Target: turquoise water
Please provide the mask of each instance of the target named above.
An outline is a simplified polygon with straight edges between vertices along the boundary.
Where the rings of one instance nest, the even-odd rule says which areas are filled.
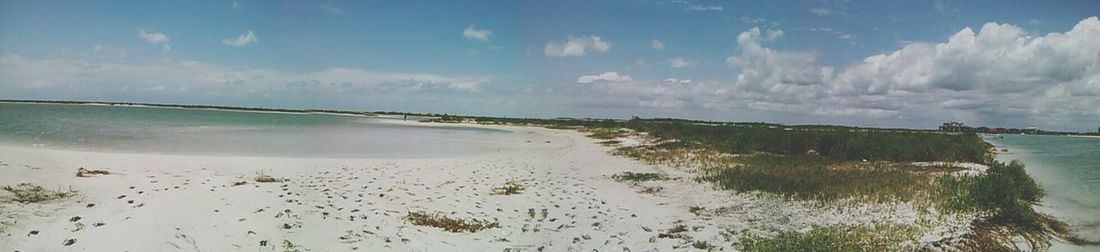
[[[424,125],[414,126],[397,124],[400,120],[372,117],[314,114],[271,113],[238,111],[86,105],[33,104],[0,103],[0,144],[91,151],[181,154],[310,157],[433,157],[472,154],[500,149],[498,138],[508,138],[515,134],[506,131],[469,127]]]
[[[1068,222],[1076,233],[1092,240],[1100,240],[1100,138],[1088,137],[1022,135],[1006,135],[1002,138],[988,138],[989,142],[997,146],[999,159],[1003,161],[1020,160],[1026,165],[1026,169],[1045,190],[1047,195],[1042,200],[1043,206],[1038,209]],[[1064,250],[1100,251],[1100,247],[1080,248],[1060,247]],[[1008,152],[999,152],[1005,148]]]

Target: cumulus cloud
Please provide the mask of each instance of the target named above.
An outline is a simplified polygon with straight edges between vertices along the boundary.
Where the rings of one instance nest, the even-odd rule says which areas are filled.
[[[661,41],[656,39],[652,39],[650,42],[650,47],[653,49],[658,50],[662,50],[666,49],[666,48],[665,44]]]
[[[628,75],[620,75],[616,72],[605,72],[605,73],[594,75],[584,75],[578,78],[577,83],[591,83],[600,81],[609,82],[625,82],[632,81],[632,78]]]
[[[698,64],[698,61],[689,59],[686,59],[682,57],[678,57],[676,58],[670,59],[669,62],[670,66],[674,67],[675,68],[679,68],[692,67]]]
[[[157,44],[165,43],[169,42],[169,37],[163,33],[148,31],[145,29],[139,29],[138,37],[150,43]]]
[[[590,52],[606,52],[610,50],[611,46],[611,42],[603,40],[597,36],[588,36],[580,37],[568,36],[566,41],[562,42],[550,41],[547,42],[544,49],[544,55],[552,57],[582,56]]]
[[[148,31],[145,29],[139,29],[138,37],[144,40],[149,43],[156,44],[160,44],[162,49],[162,54],[167,54],[171,50],[171,46],[168,44],[170,40],[168,36],[160,32]]]
[[[238,47],[242,47],[248,44],[258,42],[259,40],[258,38],[252,30],[248,30],[235,38],[227,38],[222,40],[223,44]]]
[[[738,52],[726,59],[728,64],[741,70],[735,82],[735,99],[748,102],[741,104],[754,109],[820,115],[852,115],[870,117],[917,117],[932,120],[957,120],[975,123],[1006,123],[1015,126],[1037,125],[1051,127],[1063,127],[1067,124],[1082,125],[1098,123],[1100,116],[1100,42],[1100,19],[1091,17],[1082,20],[1067,32],[1036,35],[1012,24],[988,23],[978,29],[964,28],[942,43],[913,42],[896,51],[871,56],[840,71],[816,63],[817,53],[775,50],[764,45],[768,42],[783,37],[781,33],[773,37],[753,28],[738,35]]]
[[[483,41],[488,41],[489,37],[493,35],[493,31],[486,29],[478,29],[473,25],[471,24],[463,31],[462,36],[467,39]]]

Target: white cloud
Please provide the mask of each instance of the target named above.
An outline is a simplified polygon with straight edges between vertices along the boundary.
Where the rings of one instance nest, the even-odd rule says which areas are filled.
[[[486,29],[478,29],[473,25],[471,24],[463,31],[462,36],[467,39],[477,40],[482,41],[488,41],[489,37],[493,35],[493,31]]]
[[[848,34],[844,33],[846,34],[841,34],[836,37],[839,39],[849,40],[853,39],[853,36],[850,34]]]
[[[585,75],[578,78],[577,83],[591,83],[599,81],[612,82],[625,82],[632,81],[632,78],[628,75],[620,75],[616,72],[606,72],[601,74],[595,75]]]
[[[688,84],[692,82],[692,80],[690,79],[682,79],[672,78],[668,78],[664,80],[664,82],[669,83],[673,83]]]
[[[144,63],[134,63],[72,59],[27,59],[17,55],[0,56],[0,90],[5,90],[8,96],[25,97],[39,96],[72,99],[92,99],[116,97],[199,100],[249,99],[254,101],[278,97],[282,99],[292,99],[296,97],[366,97],[413,97],[417,94],[433,93],[478,92],[483,84],[490,80],[488,76],[448,76],[424,73],[383,72],[348,68],[330,68],[317,71],[293,72],[270,69],[221,65],[195,61],[162,60]]]
[[[689,6],[684,10],[689,11],[696,11],[700,12],[713,11],[723,11],[724,7],[723,6],[711,5],[691,5],[693,6]]]
[[[322,11],[326,12],[334,16],[344,15],[344,10],[341,8],[333,6],[329,4],[325,3],[318,6],[318,9]]]
[[[580,37],[568,36],[566,41],[562,42],[548,41],[545,46],[544,53],[547,56],[555,57],[578,56],[582,56],[589,52],[605,52],[609,51],[611,47],[611,42],[602,40],[599,36],[590,36]]]
[[[239,0],[232,0],[231,5],[232,9],[238,9],[241,5],[241,1]]]
[[[942,43],[913,42],[896,51],[871,56],[840,71],[816,63],[817,53],[775,50],[763,45],[774,39],[755,28],[739,34],[737,53],[727,58],[727,63],[740,69],[731,98],[741,102],[734,105],[760,110],[817,115],[904,118],[922,118],[942,121],[957,120],[975,124],[998,123],[1002,126],[1041,126],[1063,128],[1069,125],[1086,126],[1100,122],[1100,42],[1100,19],[1092,17],[1082,20],[1067,32],[1034,35],[1012,24],[987,23],[976,31],[970,28],[963,29]]]
[[[650,43],[650,47],[653,49],[658,50],[662,50],[666,49],[666,48],[665,44],[661,41],[656,39],[652,39]]]
[[[832,11],[828,9],[824,8],[813,8],[809,10],[812,13],[819,16],[828,16],[832,14]]]
[[[227,38],[222,40],[223,44],[238,47],[242,47],[248,44],[258,42],[259,40],[258,38],[252,30],[248,30],[235,38]]]
[[[156,44],[165,43],[169,42],[169,37],[163,33],[155,32],[148,31],[144,29],[139,29],[138,37],[150,43]]]
[[[682,57],[678,57],[676,58],[670,59],[669,62],[670,66],[674,67],[675,68],[679,68],[692,67],[698,64],[698,61],[689,59],[686,59]]]

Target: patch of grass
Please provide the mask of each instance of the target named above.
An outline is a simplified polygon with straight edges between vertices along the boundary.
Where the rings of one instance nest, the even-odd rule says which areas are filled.
[[[627,181],[634,182],[639,182],[659,180],[668,180],[669,178],[664,175],[656,173],[642,173],[625,172],[617,174],[611,176],[617,181],[623,182]]]
[[[619,128],[583,128],[582,131],[588,133],[587,137],[598,139],[602,139],[606,140],[619,138],[624,137],[630,132]]]
[[[783,156],[768,154],[756,154],[733,158],[741,165],[731,165],[725,168],[708,171],[701,180],[711,181],[726,189],[741,191],[758,191],[771,193],[794,199],[831,201],[853,198],[875,202],[881,202],[894,200],[909,201],[916,197],[921,189],[927,188],[932,178],[925,174],[910,172],[890,166],[884,163],[837,161],[830,158],[814,155],[799,155]]]
[[[109,175],[110,173],[109,171],[103,170],[89,170],[82,167],[80,168],[79,168],[76,174],[77,177],[90,177],[96,175]]]
[[[476,232],[487,229],[494,228],[499,228],[500,226],[497,222],[484,220],[473,219],[469,220],[452,218],[440,213],[429,213],[422,211],[416,212],[409,212],[405,219],[414,225],[435,227],[444,229],[445,231],[458,233],[465,232]]]
[[[13,195],[6,199],[8,200],[21,203],[38,203],[67,198],[76,195],[76,191],[70,188],[67,190],[48,190],[38,185],[30,183],[21,183],[14,186],[5,186],[0,189],[8,192]]]
[[[752,235],[742,237],[739,242],[739,249],[745,251],[892,251],[907,250],[904,244],[914,244],[919,233],[916,227],[893,224],[875,224],[867,226],[843,225],[816,227],[807,233],[795,232],[784,232],[775,237],[768,238]]]
[[[490,194],[493,195],[509,195],[520,194],[525,188],[519,181],[511,180],[506,182],[504,186],[493,188]]]
[[[688,231],[687,226],[682,224],[678,224],[674,226],[666,231],[658,234],[658,238],[681,239],[692,239],[684,232]]]

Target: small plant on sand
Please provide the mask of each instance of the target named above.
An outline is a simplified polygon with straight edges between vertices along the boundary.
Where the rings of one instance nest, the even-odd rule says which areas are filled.
[[[494,228],[499,228],[500,226],[497,222],[484,220],[474,219],[469,220],[453,218],[447,216],[441,213],[428,213],[421,210],[416,212],[409,212],[405,219],[414,225],[435,227],[444,229],[445,231],[458,233],[465,232],[476,232],[487,229]]]
[[[234,182],[230,185],[235,186],[239,186],[247,184],[247,182],[245,181],[237,181],[239,182]]]
[[[105,170],[89,170],[82,167],[80,168],[79,168],[76,174],[77,177],[90,177],[96,175],[106,175],[110,174],[110,172]]]
[[[634,182],[640,182],[658,180],[668,180],[669,178],[664,175],[656,173],[642,173],[625,172],[613,175],[612,178],[618,181],[623,182],[627,181]]]
[[[526,188],[519,182],[514,180],[510,180],[505,183],[505,185],[498,187],[492,189],[491,195],[509,195],[520,194]]]
[[[30,183],[21,183],[14,186],[5,186],[0,188],[12,194],[13,195],[5,199],[8,200],[21,203],[37,203],[54,200],[66,198],[76,195],[76,192],[70,188],[67,190],[48,190],[40,186]]]

